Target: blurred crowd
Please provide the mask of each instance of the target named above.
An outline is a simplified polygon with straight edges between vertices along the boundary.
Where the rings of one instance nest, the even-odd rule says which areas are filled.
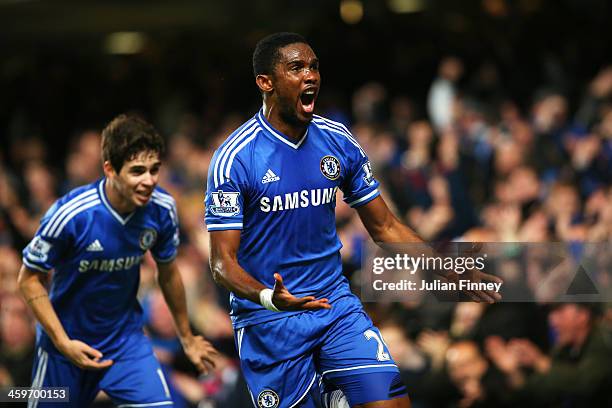
[[[354,91],[349,109],[325,97],[323,88],[319,114],[347,124],[369,156],[385,198],[395,213],[427,241],[608,243],[612,237],[612,67],[604,67],[583,87],[582,100],[569,100],[560,88],[546,87],[534,90],[531,101],[511,101],[495,64],[487,63],[468,73],[459,57],[443,58],[424,104],[371,81]],[[422,303],[365,304],[401,370],[415,407],[537,406],[548,407],[612,406],[612,310],[604,303]],[[192,326],[219,347],[223,355],[213,373],[200,377],[182,354],[169,313],[155,281],[155,263],[147,257],[142,265],[140,298],[146,315],[146,329],[170,379],[177,406],[246,407],[251,403],[240,373],[228,311],[228,294],[213,283],[209,270],[208,235],[203,223],[203,194],[208,166],[215,148],[255,111],[226,114],[215,128],[205,125],[200,114],[178,111],[168,139],[168,151],[160,184],[177,198],[181,228],[181,247],[177,260],[184,280]],[[63,164],[49,154],[44,135],[21,138],[0,150],[0,386],[29,384],[35,335],[33,318],[17,291],[16,277],[20,266],[20,252],[36,231],[40,217],[58,197],[75,187],[101,178],[100,128],[82,132],[68,142],[69,150]],[[345,273],[352,282],[358,282],[362,244],[368,237],[356,214],[337,197],[337,229],[344,246],[342,252]],[[528,280],[520,262],[509,266],[517,280]],[[108,403],[102,394],[97,404]]]

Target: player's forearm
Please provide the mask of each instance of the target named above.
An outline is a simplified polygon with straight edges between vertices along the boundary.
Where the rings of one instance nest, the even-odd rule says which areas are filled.
[[[381,197],[380,196],[363,206],[359,207],[357,210],[360,217],[369,234],[376,243],[419,243],[423,241],[413,230],[403,224],[389,209],[384,201]]]
[[[238,296],[252,301],[256,303],[260,303],[259,293],[267,287],[254,278],[239,265],[236,259],[229,257],[211,256],[210,263],[214,281],[221,285]]]
[[[394,217],[390,220],[376,233],[377,237],[374,242],[389,243],[423,243],[424,241],[410,228],[401,223],[398,219]]]
[[[61,351],[64,344],[70,340],[49,299],[47,290],[41,282],[37,272],[30,271],[23,266],[18,277],[20,292],[49,337],[57,348]]]
[[[173,261],[171,264],[163,265],[158,265],[159,272],[158,277],[158,282],[166,302],[172,315],[178,335],[182,340],[192,336],[192,332],[190,327],[186,304],[185,291],[181,276],[176,266]]]
[[[423,240],[417,233],[397,219],[396,217],[389,212],[387,217],[375,231],[369,231],[375,243],[382,244],[405,243],[420,244],[413,247],[414,252],[427,257],[432,257],[437,256],[436,250]],[[444,277],[449,277],[450,274],[444,271],[436,270],[433,272]]]

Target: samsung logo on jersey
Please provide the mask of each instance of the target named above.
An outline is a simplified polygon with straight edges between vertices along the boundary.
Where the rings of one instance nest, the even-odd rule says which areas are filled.
[[[87,260],[81,260],[79,264],[79,272],[83,273],[96,270],[102,272],[109,272],[127,270],[140,263],[143,259],[143,255],[135,256],[111,259],[96,259],[91,261]]]
[[[332,188],[304,190],[297,192],[287,193],[283,195],[277,195],[272,198],[268,197],[262,197],[260,200],[260,208],[262,212],[278,211],[289,210],[300,208],[305,208],[311,206],[317,206],[332,203],[335,199],[338,187],[330,187]]]

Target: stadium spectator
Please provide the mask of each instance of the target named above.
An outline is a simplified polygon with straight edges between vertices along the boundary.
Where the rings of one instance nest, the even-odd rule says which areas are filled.
[[[515,398],[521,404],[533,404],[537,406],[555,406],[562,405],[580,407],[609,406],[612,400],[609,390],[611,385],[612,369],[608,363],[612,357],[612,338],[608,330],[599,325],[600,306],[586,303],[562,303],[553,305],[548,317],[554,333],[554,346],[550,354],[544,353],[529,340],[522,338],[511,339],[507,343],[498,337],[492,336],[486,340],[486,353],[507,378],[507,382],[516,392]]]
[[[432,84],[429,92],[427,104],[429,115],[435,128],[440,131],[444,129],[453,123],[456,108],[457,92],[456,83],[461,77],[463,73],[463,63],[458,57],[445,57],[440,63],[438,70],[438,76]]]
[[[35,332],[33,326],[33,320],[24,301],[18,295],[14,294],[7,294],[0,299],[0,387],[16,386],[25,387],[29,386],[33,360],[34,360],[34,342]]]
[[[485,359],[475,342],[463,340],[452,344],[446,351],[446,368],[451,382],[458,391],[460,396],[456,404],[459,408],[476,407],[502,407],[508,405],[504,402],[506,391],[503,376]]]

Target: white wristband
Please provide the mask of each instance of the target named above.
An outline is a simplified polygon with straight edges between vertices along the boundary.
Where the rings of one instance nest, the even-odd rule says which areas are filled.
[[[261,290],[259,294],[260,302],[263,307],[271,311],[277,312],[281,311],[273,304],[272,299],[274,292],[273,290],[269,288],[264,288],[266,289]]]

